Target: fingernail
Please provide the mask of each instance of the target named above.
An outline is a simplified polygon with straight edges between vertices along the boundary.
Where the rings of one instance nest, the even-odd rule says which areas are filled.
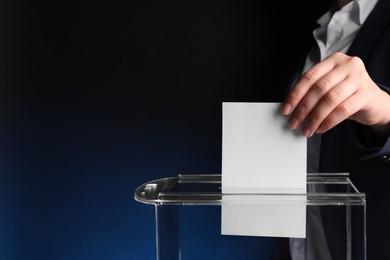
[[[302,135],[306,137],[311,137],[312,134],[310,130],[311,129],[305,128],[302,130]]]
[[[285,115],[286,115],[290,114],[291,110],[291,108],[292,108],[290,104],[287,103],[283,105],[282,108],[281,112]]]
[[[299,123],[299,121],[297,119],[293,118],[291,118],[288,123],[289,127],[292,129],[296,129],[298,127]]]
[[[320,126],[316,131],[316,133],[321,134],[324,132],[322,128]]]

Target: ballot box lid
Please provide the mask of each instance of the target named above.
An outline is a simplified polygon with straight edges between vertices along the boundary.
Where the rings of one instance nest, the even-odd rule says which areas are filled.
[[[244,193],[236,195],[237,200],[224,200],[223,197],[233,195],[221,193],[221,174],[205,174],[179,174],[174,177],[169,177],[153,180],[139,186],[134,193],[134,199],[139,202],[146,204],[159,205],[221,205],[224,203],[269,203],[270,199],[281,198],[292,203],[301,202],[303,197],[303,201],[308,205],[365,205],[365,193],[359,191],[350,180],[349,173],[311,173],[307,174],[307,192],[303,194],[291,194],[287,193],[269,194],[262,193],[250,194]]]

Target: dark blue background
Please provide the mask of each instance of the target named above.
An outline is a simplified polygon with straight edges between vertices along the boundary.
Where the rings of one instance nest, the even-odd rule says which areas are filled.
[[[81,1],[25,1],[1,2],[0,7],[0,212],[0,259],[155,259],[154,207],[136,202],[133,198],[134,191],[139,185],[154,179],[185,173],[220,173],[221,157],[221,101],[281,101],[279,86],[286,84],[294,62],[300,55],[302,35],[310,33],[310,26],[299,18],[307,8],[320,11],[304,16],[311,22],[322,10],[317,3],[291,3],[283,10],[275,3],[253,3],[249,1],[96,1],[89,3]],[[293,39],[285,38],[288,31],[297,31]]]

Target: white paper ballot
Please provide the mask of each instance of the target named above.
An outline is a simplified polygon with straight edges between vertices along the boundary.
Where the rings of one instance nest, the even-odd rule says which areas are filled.
[[[287,127],[287,117],[280,114],[280,103],[257,103],[223,102],[222,164],[222,234],[239,235],[248,235],[286,237],[305,237],[306,223],[306,196],[296,196],[306,194],[306,138],[300,135],[299,131],[293,131]],[[251,195],[262,194],[268,198],[267,203],[253,203],[261,197],[255,195],[251,203],[234,202],[234,198],[244,198],[243,194]],[[270,195],[280,195],[284,195],[269,201]],[[294,199],[288,199],[288,194],[295,194]],[[233,197],[227,195],[239,195]]]
[[[223,102],[223,109],[222,157],[222,194],[235,193],[306,193],[306,138],[288,128],[287,123],[287,117],[280,114],[280,103],[255,103]]]
[[[227,235],[257,236],[276,237],[285,237],[304,238],[306,231],[306,195],[300,195],[289,196],[281,195],[271,195],[264,196],[250,195],[223,195],[222,214],[222,234]]]

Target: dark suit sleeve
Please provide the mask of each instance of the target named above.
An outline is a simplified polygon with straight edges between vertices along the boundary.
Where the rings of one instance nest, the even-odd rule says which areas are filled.
[[[362,159],[366,160],[373,159],[378,159],[390,162],[390,134],[386,140],[378,141],[370,127],[356,123],[355,126],[357,131],[353,131],[356,143],[360,148],[362,152]],[[377,84],[381,89],[389,94],[390,94],[390,87],[381,84]]]

